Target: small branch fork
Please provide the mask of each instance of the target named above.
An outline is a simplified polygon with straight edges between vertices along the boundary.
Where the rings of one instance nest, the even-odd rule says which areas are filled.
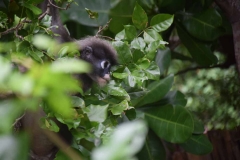
[[[13,32],[15,33],[15,36],[22,40],[23,40],[23,37],[19,35],[18,36],[18,31],[22,29],[25,23],[30,23],[33,21],[29,20],[28,21],[25,17],[25,19],[21,21],[20,19],[19,24],[18,22],[17,26],[10,28],[3,32],[0,32],[0,38],[2,35],[6,35]],[[64,8],[62,8],[52,3],[52,0],[48,0],[47,9],[44,13],[41,14],[38,18],[39,21],[42,20],[45,16],[46,15],[50,13],[50,6],[52,6],[62,10],[67,10],[70,6],[72,2],[67,4],[68,5]]]
[[[99,37],[107,39],[114,41],[114,39],[110,37],[101,35],[104,30],[108,28],[110,23],[112,19],[111,19],[106,23],[107,24],[103,26],[99,26],[99,30],[98,31],[94,37]]]

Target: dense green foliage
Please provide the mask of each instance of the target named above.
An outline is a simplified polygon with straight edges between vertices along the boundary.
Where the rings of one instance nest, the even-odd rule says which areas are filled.
[[[86,93],[82,93],[79,83],[72,78],[71,74],[89,72],[90,67],[82,61],[73,58],[80,55],[73,44],[65,44],[59,45],[50,38],[53,34],[49,28],[51,17],[46,15],[42,20],[38,20],[41,11],[35,6],[42,1],[30,0],[26,1],[16,0],[11,2],[5,0],[0,3],[1,14],[0,25],[1,38],[0,47],[0,93],[1,97],[0,110],[2,123],[0,125],[0,143],[6,144],[0,151],[0,157],[4,159],[19,159],[19,155],[24,159],[26,159],[28,149],[27,138],[25,134],[20,134],[12,137],[12,125],[27,109],[36,110],[41,106],[48,115],[41,119],[42,127],[58,132],[60,128],[50,119],[55,116],[59,122],[66,124],[74,136],[74,144],[72,145],[83,158],[97,160],[110,160],[135,159],[165,159],[166,153],[163,143],[169,142],[173,144],[178,144],[188,152],[195,154],[206,154],[212,151],[212,145],[203,134],[205,128],[186,107],[187,101],[182,93],[173,88],[175,76],[169,70],[172,58],[178,59],[184,63],[188,62],[190,66],[211,66],[218,63],[217,57],[214,53],[216,41],[221,35],[230,33],[228,23],[216,8],[211,7],[211,0],[201,0],[197,1],[183,0],[174,1],[164,0],[149,1],[124,0],[120,1],[116,0],[112,1],[108,0],[98,1],[76,0],[78,5],[72,4],[71,8],[61,14],[64,21],[71,20],[79,23],[70,22],[66,24],[75,24],[70,30],[76,39],[87,33],[96,33],[98,25],[105,25],[111,17],[108,30],[104,30],[104,35],[111,37],[112,43],[118,54],[119,64],[112,69],[112,78],[109,84],[103,87],[95,85]],[[179,45],[172,48],[170,43],[166,48],[167,41],[176,40]],[[193,93],[191,88],[198,89],[194,86],[190,86],[185,90],[181,90],[188,95]],[[66,159],[64,154],[59,152],[56,159]],[[16,151],[15,155],[5,152],[13,147]],[[82,97],[70,96],[71,93],[80,93]],[[197,100],[193,101],[187,105],[196,106]],[[29,70],[23,74],[21,66]],[[204,76],[203,70],[198,77]],[[188,85],[193,84],[184,80]],[[226,110],[230,109],[226,103]],[[237,116],[229,114],[231,118]]]

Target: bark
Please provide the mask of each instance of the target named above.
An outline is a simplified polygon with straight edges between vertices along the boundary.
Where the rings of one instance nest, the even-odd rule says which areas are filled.
[[[234,44],[235,56],[237,67],[240,76],[240,0],[215,0],[215,2],[222,10],[225,13],[231,24],[233,33],[233,38]]]

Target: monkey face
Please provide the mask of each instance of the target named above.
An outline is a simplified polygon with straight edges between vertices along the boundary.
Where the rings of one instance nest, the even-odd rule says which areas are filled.
[[[88,46],[83,49],[82,48],[80,58],[88,62],[92,65],[92,72],[87,75],[94,81],[97,82],[100,86],[104,86],[110,79],[110,70],[113,62],[114,63],[116,62],[108,56],[107,55],[108,50],[104,50],[102,47],[100,48],[95,47],[95,48]]]

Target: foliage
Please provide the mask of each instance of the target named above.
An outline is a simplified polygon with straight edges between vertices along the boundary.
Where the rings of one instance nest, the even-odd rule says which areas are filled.
[[[1,54],[0,65],[1,70],[0,87],[2,101],[0,107],[1,119],[7,123],[1,124],[1,133],[13,141],[16,137],[11,136],[11,127],[15,120],[27,109],[36,109],[42,106],[47,114],[42,120],[48,129],[58,132],[58,126],[49,119],[54,116],[59,121],[66,124],[74,136],[74,143],[72,147],[76,149],[82,157],[89,159],[98,159],[105,155],[104,159],[134,159],[136,155],[140,159],[144,158],[165,159],[166,153],[163,143],[167,142],[180,144],[186,151],[196,154],[208,154],[212,149],[211,144],[203,134],[204,128],[186,107],[187,101],[182,93],[173,89],[175,76],[169,72],[169,67],[173,58],[186,62],[192,66],[211,66],[218,64],[218,59],[213,52],[216,48],[216,41],[222,35],[230,32],[228,23],[219,10],[211,6],[211,0],[197,1],[182,0],[174,1],[165,0],[153,1],[132,0],[112,1],[107,0],[95,1],[80,0],[76,1],[80,7],[74,6],[61,14],[64,19],[75,20],[83,25],[88,25],[94,27],[108,23],[108,15],[112,20],[109,25],[109,30],[104,30],[105,35],[113,37],[113,45],[118,52],[119,64],[112,71],[112,79],[108,85],[101,87],[94,85],[88,92],[83,94],[81,88],[69,74],[77,74],[89,71],[89,67],[83,62],[73,58],[79,54],[73,44],[58,44],[42,34],[53,36],[49,24],[52,17],[46,16],[40,21],[38,20],[40,12],[36,5],[42,1],[29,1],[0,2],[1,10],[0,28],[1,36],[0,50]],[[167,48],[165,39],[177,41],[177,47],[172,47],[171,42]],[[8,143],[0,153],[12,147],[13,143]],[[56,159],[66,159],[64,154],[59,152]],[[80,93],[82,97],[70,96],[71,93]],[[27,147],[17,149],[26,154]],[[23,73],[21,66],[28,69],[27,73]],[[145,121],[150,131],[147,134]],[[92,34],[98,28],[93,28]],[[27,19],[32,23],[25,23]],[[204,33],[198,33],[204,29]],[[23,138],[19,136],[20,142]]]
[[[213,128],[216,129],[222,129],[226,128],[228,129],[232,129],[240,124],[239,118],[239,109],[238,105],[240,100],[238,95],[239,87],[239,82],[238,75],[236,71],[236,68],[232,66],[228,69],[222,69],[216,68],[208,70],[200,70],[196,72],[190,72],[184,76],[183,80],[180,76],[177,80],[181,86],[175,86],[178,88],[188,97],[188,103],[186,107],[190,110],[196,113],[196,114],[204,123],[209,130]],[[195,84],[196,80],[199,83]]]

